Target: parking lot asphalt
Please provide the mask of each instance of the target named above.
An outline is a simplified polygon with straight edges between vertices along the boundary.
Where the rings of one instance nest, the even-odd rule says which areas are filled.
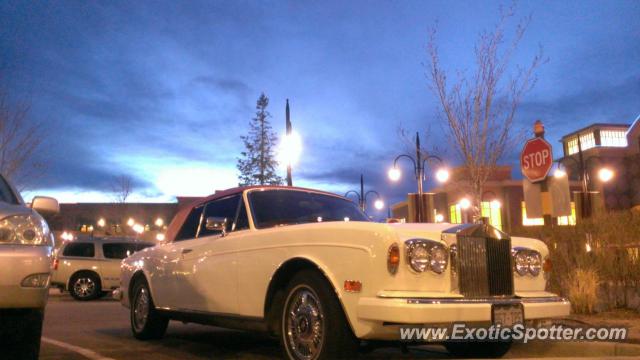
[[[186,359],[281,359],[281,353],[277,341],[264,335],[172,321],[164,339],[156,341],[142,342],[132,338],[129,327],[129,312],[116,301],[106,298],[90,302],[79,302],[74,300],[67,294],[61,294],[56,290],[52,290],[46,312],[40,356],[43,360],[63,359],[67,360],[86,359],[94,360],[127,359],[143,360]],[[624,344],[598,343],[531,343],[529,344],[516,344],[508,354],[506,358],[572,358],[621,356],[631,358],[640,358],[640,346]],[[361,356],[365,359],[418,359],[451,358],[444,348],[438,345],[409,347],[409,353],[403,353],[399,347],[382,348]]]

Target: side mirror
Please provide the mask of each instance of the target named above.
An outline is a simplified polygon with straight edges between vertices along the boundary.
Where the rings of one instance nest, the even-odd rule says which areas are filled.
[[[206,230],[211,231],[220,231],[223,237],[224,236],[226,235],[227,218],[221,217],[207,217],[206,219],[205,226]]]
[[[54,215],[59,213],[60,209],[58,201],[54,198],[42,196],[35,196],[31,203],[31,208],[42,214],[50,215]]]

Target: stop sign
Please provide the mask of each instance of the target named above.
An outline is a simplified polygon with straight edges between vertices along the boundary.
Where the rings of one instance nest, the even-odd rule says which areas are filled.
[[[521,166],[521,170],[524,176],[528,178],[530,182],[536,182],[544,180],[551,169],[553,164],[552,149],[551,145],[542,138],[535,138],[527,141],[524,146],[520,156]]]

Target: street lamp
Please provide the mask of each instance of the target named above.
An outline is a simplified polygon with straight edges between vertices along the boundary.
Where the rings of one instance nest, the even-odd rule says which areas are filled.
[[[97,222],[97,225],[102,228],[105,227],[106,223],[105,219],[104,218],[100,218]]]
[[[366,211],[366,207],[367,197],[371,194],[375,195],[376,199],[374,203],[374,207],[378,210],[384,209],[384,203],[380,196],[378,192],[374,190],[370,190],[365,193],[364,190],[364,185],[363,176],[361,173],[360,182],[360,192],[353,190],[346,192],[344,196],[347,197],[351,194],[355,194],[358,199],[358,204],[362,211]]]
[[[414,172],[417,180],[418,188],[418,194],[423,195],[423,182],[425,179],[425,167],[428,161],[436,160],[441,166],[436,173],[436,179],[440,182],[446,182],[449,178],[449,172],[444,168],[442,159],[440,157],[433,155],[429,155],[423,159],[421,152],[419,136],[419,133],[416,133],[416,154],[415,158],[407,154],[403,154],[399,155],[394,159],[393,166],[388,173],[390,180],[397,181],[401,178],[401,172],[397,165],[398,160],[402,158],[406,158],[410,160],[414,167]]]
[[[598,178],[603,182],[607,182],[611,180],[614,176],[614,172],[611,169],[604,167],[605,168],[601,168],[598,172]]]
[[[470,208],[471,204],[470,200],[467,198],[463,198],[459,201],[458,205],[459,205],[461,209],[466,210]]]
[[[286,164],[287,168],[287,186],[292,186],[292,167],[298,160],[302,151],[302,144],[300,136],[292,130],[292,126],[290,118],[290,108],[288,99],[286,99],[285,118],[285,127],[286,131],[281,143],[280,149],[279,160],[280,164]]]
[[[433,155],[429,155],[423,158],[420,145],[419,133],[416,131],[416,140],[415,145],[416,153],[415,158],[407,154],[403,154],[399,155],[394,159],[393,166],[388,173],[389,179],[393,181],[398,181],[401,177],[401,173],[397,165],[398,160],[402,158],[407,158],[412,162],[417,182],[418,197],[421,204],[422,200],[424,194],[423,187],[423,182],[426,178],[425,173],[425,168],[428,161],[437,161],[440,167],[436,172],[436,180],[442,183],[446,182],[449,178],[450,175],[447,169],[443,166],[443,162],[440,157]],[[418,221],[423,221],[422,206],[418,206]]]
[[[578,178],[581,182],[583,192],[587,194],[590,183],[589,168],[589,162],[595,160],[602,163],[602,159],[598,156],[591,156],[586,159],[582,159],[582,156],[579,161],[572,157],[565,157],[557,161],[559,165],[563,166],[565,169],[558,168],[554,173],[554,176],[559,178],[566,175],[566,168],[565,161],[573,161],[577,168],[578,172]],[[599,180],[605,183],[613,179],[615,174],[614,171],[606,167],[601,167],[597,173]]]

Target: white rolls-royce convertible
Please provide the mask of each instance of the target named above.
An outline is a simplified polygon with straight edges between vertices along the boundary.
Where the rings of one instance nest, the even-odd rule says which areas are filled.
[[[490,226],[482,224],[388,224],[372,222],[353,202],[334,194],[302,188],[269,186],[236,188],[217,193],[180,211],[169,225],[164,243],[141,251],[123,260],[119,296],[123,305],[129,308],[133,335],[140,340],[162,338],[170,319],[239,329],[265,331],[279,337],[285,356],[292,359],[326,359],[351,357],[358,349],[360,341],[400,340],[400,328],[413,327],[445,326],[457,323],[511,326],[516,323],[532,324],[569,314],[570,303],[565,299],[544,290],[549,269],[548,248],[540,240],[511,237]],[[445,346],[456,355],[501,356],[509,349],[510,342],[446,342]]]

